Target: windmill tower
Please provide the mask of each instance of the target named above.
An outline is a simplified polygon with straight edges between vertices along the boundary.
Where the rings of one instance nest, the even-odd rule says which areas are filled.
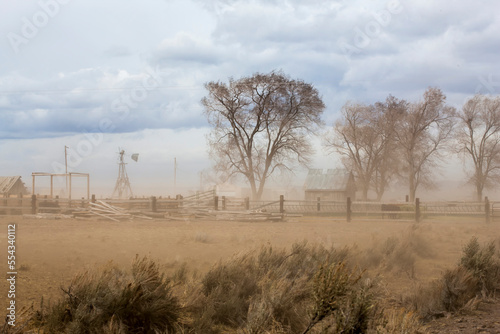
[[[128,176],[126,170],[124,159],[125,151],[120,149],[119,154],[119,171],[118,176],[112,197],[115,198],[129,198],[133,196],[133,193],[130,184]],[[132,154],[131,158],[135,161],[139,160],[138,159],[138,154]]]

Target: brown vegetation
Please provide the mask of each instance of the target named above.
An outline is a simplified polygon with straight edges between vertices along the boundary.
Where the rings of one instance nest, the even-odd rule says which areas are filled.
[[[333,333],[337,332],[422,333],[426,331],[422,319],[474,309],[498,287],[498,253],[489,236],[498,234],[498,224],[471,223],[438,221],[411,225],[400,222],[340,222],[304,218],[300,221],[272,223],[202,222],[167,222],[161,221],[108,223],[103,221],[18,221],[19,257],[24,269],[19,281],[19,304],[27,305],[28,291],[43,291],[33,295],[33,306],[30,316],[36,315],[36,322],[31,321],[28,326],[42,326],[49,332],[79,332],[77,328],[94,328],[94,332],[121,333],[150,332],[216,333]],[[57,260],[58,256],[74,263],[93,264],[97,258],[102,260],[99,267],[83,271]],[[44,283],[58,265],[52,284]],[[131,257],[135,257],[130,271],[123,269]],[[58,243],[43,238],[43,233],[57,237]],[[408,293],[416,286],[421,286],[418,294]],[[53,262],[43,264],[43,271],[36,259]],[[131,256],[150,252],[147,258]],[[307,241],[295,242],[297,234]],[[51,249],[58,250],[52,256],[46,251]],[[93,237],[84,231],[90,231],[99,237]],[[39,298],[46,294],[42,306]],[[112,257],[114,264],[105,264]]]

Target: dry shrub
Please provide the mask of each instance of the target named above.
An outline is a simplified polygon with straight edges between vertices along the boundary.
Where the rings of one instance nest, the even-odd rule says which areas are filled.
[[[132,264],[131,274],[127,273],[110,264],[97,270],[89,270],[75,277],[72,281],[68,289],[64,290],[65,298],[52,306],[48,310],[42,317],[42,326],[48,332],[89,333],[157,333],[173,331],[177,328],[180,315],[180,307],[177,298],[172,295],[170,283],[159,272],[157,264],[150,259],[136,257]]]
[[[415,265],[417,258],[427,258],[433,256],[427,241],[421,234],[417,225],[412,225],[412,227],[400,237],[393,236],[380,243],[375,243],[361,255],[359,261],[364,268],[374,268],[379,267],[386,271],[393,271],[406,273],[411,278],[415,278]]]
[[[418,313],[389,313],[385,316],[378,302],[377,281],[366,278],[364,272],[348,264],[352,253],[347,249],[326,248],[320,245],[310,246],[306,242],[294,244],[290,250],[275,249],[270,246],[217,263],[203,276],[190,275],[184,263],[166,280],[154,262],[146,258],[142,259],[136,258],[129,273],[110,265],[94,271],[88,271],[74,278],[63,299],[40,314],[41,328],[44,332],[91,333],[187,333],[198,334],[234,333],[249,334],[265,333],[278,334],[301,333],[425,333],[417,320],[417,314],[435,314],[444,310],[458,309],[469,298],[462,293],[469,290],[474,281],[468,271],[461,267],[463,272],[451,272],[427,289],[422,289],[408,302]],[[410,246],[401,247],[401,239],[394,238],[381,245],[380,252],[384,257],[401,256],[401,250],[415,249]],[[466,296],[462,300],[454,296]]]
[[[314,277],[312,285],[313,293],[313,300],[311,316],[309,324],[303,333],[309,332],[318,324],[320,324],[320,333],[366,333],[370,324],[376,317],[377,311],[374,295],[372,292],[373,284],[372,280],[361,280],[363,273],[348,269],[343,262],[335,264],[330,264],[326,266],[321,266]]]
[[[494,241],[481,247],[476,237],[472,237],[468,244],[463,249],[463,255],[460,261],[460,265],[467,269],[479,282],[476,293],[480,293],[484,296],[493,293],[500,288],[500,258],[496,252],[496,247]]]
[[[238,326],[245,322],[249,306],[249,301],[252,296],[258,293],[258,278],[255,268],[255,264],[251,257],[244,256],[226,264],[220,263],[209,271],[202,280],[203,293],[208,299],[209,307],[213,308],[214,312],[212,318],[216,324],[232,326]]]
[[[476,277],[468,270],[461,266],[459,266],[452,270],[447,270],[444,274],[441,280],[441,301],[445,311],[451,312],[460,310],[464,306],[472,299],[476,296],[476,292],[478,284],[479,283]]]
[[[15,315],[15,326],[11,326],[9,323],[10,317],[6,316],[4,324],[0,328],[0,333],[9,334],[19,334],[26,333],[28,328],[36,326],[38,323],[37,319],[39,316],[39,312],[34,309],[33,304],[32,306],[19,308]],[[42,300],[43,303],[43,297]]]
[[[387,239],[383,243],[381,247],[381,252],[384,257],[388,257],[392,255],[398,246],[399,244],[399,239],[396,237],[392,236]]]
[[[446,312],[455,312],[472,308],[478,305],[479,298],[496,291],[498,287],[500,275],[500,263],[498,258],[495,254],[495,246],[493,242],[482,247],[478,243],[477,238],[473,237],[464,247],[462,257],[458,266],[450,270],[446,270],[441,278],[432,282],[429,286],[416,288],[418,289],[406,299],[406,303],[409,305],[423,317],[427,319],[434,317],[441,316]]]
[[[187,282],[188,276],[189,271],[186,262],[182,262],[175,270],[171,276],[170,274],[169,280],[170,280],[175,284],[183,284]]]
[[[292,280],[284,278],[265,277],[259,282],[260,288],[260,293],[252,298],[248,312],[245,328],[245,333],[261,333],[270,330],[290,333],[294,333],[304,328],[307,324],[307,320],[305,316],[296,316],[307,314],[307,302],[309,298],[308,281],[303,277]]]
[[[451,270],[447,270],[440,279],[433,281],[427,287],[420,286],[415,289],[413,293],[408,296],[405,301],[407,305],[417,312],[425,319],[429,319],[444,316],[445,312],[454,312],[459,310],[468,303],[471,299],[475,297],[475,291],[477,284],[477,280],[464,268],[459,266]]]
[[[211,239],[207,233],[203,232],[197,232],[194,238],[194,239],[196,242],[205,243],[210,243],[211,241]]]
[[[348,333],[352,334],[359,333],[366,333],[369,328],[373,328],[379,314],[378,304],[375,299],[375,294],[373,290],[374,286],[373,282],[369,279],[361,281],[354,285],[345,303],[341,309],[334,314],[335,318],[336,328],[335,326],[336,333]]]
[[[407,274],[411,278],[415,278],[415,267],[416,257],[413,250],[409,244],[405,243],[401,243],[394,251],[388,259],[386,263],[386,269],[390,270],[395,267],[399,272],[403,272]]]
[[[215,333],[223,331],[240,331],[244,333],[296,333],[304,329],[308,322],[308,311],[311,301],[311,281],[321,263],[330,264],[345,260],[349,254],[347,249],[337,250],[333,248],[328,249],[321,246],[308,246],[306,242],[293,244],[290,252],[283,249],[276,250],[270,246],[262,247],[258,253],[251,252],[217,264],[202,278],[198,289],[191,289],[191,291],[201,291],[202,297],[187,297],[192,301],[186,304],[186,309],[189,310],[191,323],[183,329],[190,333]]]
[[[384,315],[383,320],[383,325],[377,327],[377,334],[424,334],[428,332],[426,327],[422,323],[421,319],[417,313],[403,309],[397,310],[390,310]]]

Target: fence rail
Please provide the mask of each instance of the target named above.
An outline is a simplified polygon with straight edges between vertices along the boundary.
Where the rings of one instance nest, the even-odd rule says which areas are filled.
[[[422,202],[418,199],[413,203],[358,202],[351,202],[349,198],[345,201],[322,201],[319,197],[316,201],[294,200],[286,200],[283,195],[276,201],[253,201],[248,198],[231,198],[223,196],[217,196],[214,191],[198,193],[187,197],[178,196],[174,199],[168,198],[134,198],[126,200],[110,199],[103,200],[116,207],[135,212],[179,212],[188,213],[197,210],[230,211],[243,211],[264,212],[281,214],[328,215],[343,217],[349,221],[353,218],[388,219],[412,219],[418,221],[423,218],[434,216],[483,216],[488,221],[493,217],[500,217],[500,202],[490,202],[486,197],[484,202]],[[7,215],[45,213],[68,213],[89,208],[89,202],[95,202],[95,195],[89,200],[84,199],[74,200],[34,195],[30,197],[23,196],[0,198],[0,215]]]

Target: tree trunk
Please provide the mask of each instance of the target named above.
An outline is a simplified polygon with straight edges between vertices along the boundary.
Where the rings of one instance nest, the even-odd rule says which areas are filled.
[[[483,200],[483,189],[482,185],[478,184],[476,184],[476,197],[478,202],[482,202]]]
[[[367,201],[368,199],[368,189],[369,191],[368,187],[363,187],[362,192],[363,201]]]
[[[252,199],[254,200],[258,200],[261,198],[258,195],[257,189],[254,176],[253,177],[253,173],[251,176],[247,176],[247,178],[250,184],[252,195]]]
[[[414,202],[415,198],[416,191],[416,187],[415,183],[414,174],[412,170],[409,177],[409,188],[410,202]]]
[[[265,182],[265,180],[264,180],[259,184],[259,188],[256,194],[256,198],[253,198],[256,200],[260,200],[262,196],[264,188]]]

